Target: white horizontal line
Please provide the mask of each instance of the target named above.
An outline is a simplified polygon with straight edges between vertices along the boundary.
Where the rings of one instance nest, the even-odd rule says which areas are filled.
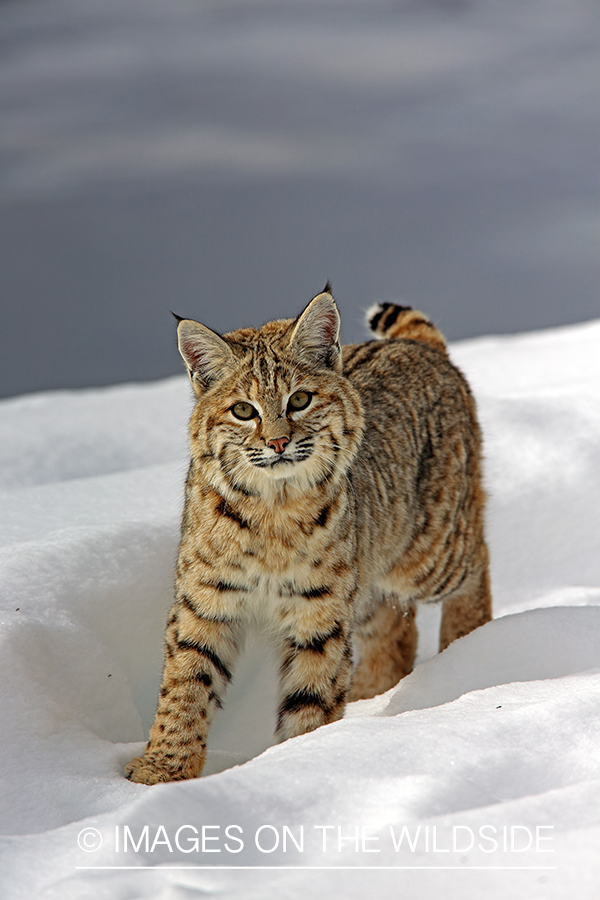
[[[165,864],[164,865],[134,866],[75,866],[76,870],[137,870],[144,871],[157,869],[166,870],[225,870],[229,871],[244,870],[289,870],[300,871],[347,870],[351,871],[360,870],[376,871],[383,870],[464,870],[494,871],[501,870],[526,870],[541,871],[556,870],[557,866],[466,866],[462,865],[446,866],[340,866],[285,866],[281,865],[265,866],[254,865],[246,866],[228,866],[206,865],[177,866]]]

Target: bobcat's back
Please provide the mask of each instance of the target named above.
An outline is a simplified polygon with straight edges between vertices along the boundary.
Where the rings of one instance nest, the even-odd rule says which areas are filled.
[[[371,581],[407,604],[415,600],[437,600],[461,589],[476,571],[487,569],[487,551],[484,538],[484,492],[482,488],[481,439],[473,397],[461,372],[449,361],[443,336],[422,313],[388,304],[371,312],[371,326],[382,340],[344,348],[344,373],[361,397],[365,422],[365,436],[351,470],[358,497],[357,522],[365,555],[363,564]]]

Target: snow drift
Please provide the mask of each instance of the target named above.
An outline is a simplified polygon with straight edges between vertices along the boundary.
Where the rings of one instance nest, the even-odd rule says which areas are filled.
[[[192,402],[183,376],[150,385],[34,395],[0,402],[1,515],[0,526],[0,715],[4,738],[0,745],[1,896],[5,898],[72,898],[297,897],[498,897],[596,897],[600,888],[600,390],[600,322],[529,335],[480,339],[452,346],[451,353],[474,387],[485,437],[495,620],[435,656],[436,609],[422,610],[419,662],[414,672],[386,695],[351,705],[343,721],[271,748],[275,687],[268,657],[258,638],[251,643],[211,739],[207,776],[191,782],[152,787],[130,784],[122,775],[123,764],[141,749],[152,719],[161,670],[163,626],[171,598],[186,461],[185,426]]]

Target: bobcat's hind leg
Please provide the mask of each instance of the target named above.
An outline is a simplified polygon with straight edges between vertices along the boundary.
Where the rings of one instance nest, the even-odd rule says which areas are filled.
[[[385,602],[381,602],[372,608],[368,618],[357,624],[353,636],[354,652],[359,661],[353,675],[348,698],[349,702],[373,697],[396,685],[399,680],[412,671],[417,647],[417,632],[414,606],[406,607]]]
[[[492,607],[489,574],[487,567],[478,576],[473,579],[470,586],[443,601],[440,630],[439,649],[441,653],[452,641],[468,634],[476,628],[492,619]]]

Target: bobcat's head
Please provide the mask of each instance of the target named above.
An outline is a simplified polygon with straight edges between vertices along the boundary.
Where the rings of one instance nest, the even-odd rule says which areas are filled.
[[[354,458],[362,433],[363,421],[361,404],[357,393],[343,374],[339,336],[339,314],[328,285],[323,293],[316,296],[297,319],[273,321],[258,329],[246,328],[221,336],[191,319],[180,319],[178,326],[179,349],[186,364],[197,401],[190,425],[192,455],[215,487],[262,493],[268,486],[290,482],[299,487],[317,485],[344,473]]]

